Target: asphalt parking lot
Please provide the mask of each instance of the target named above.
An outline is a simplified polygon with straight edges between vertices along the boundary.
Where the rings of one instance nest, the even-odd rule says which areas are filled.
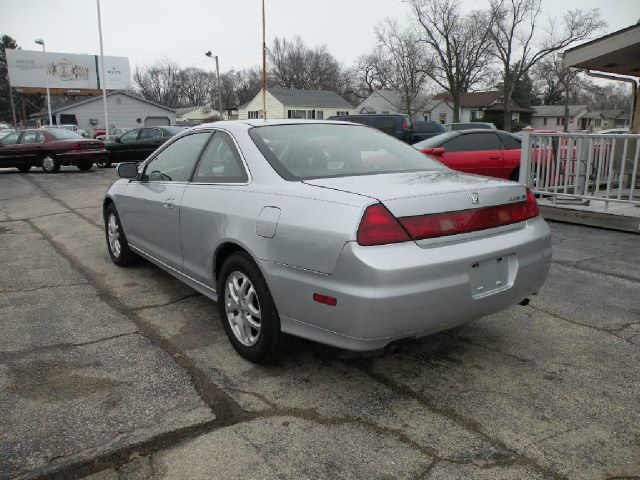
[[[558,479],[639,478],[640,462],[640,236],[553,222],[554,260],[548,282],[528,306],[517,306],[450,331],[369,354],[355,354],[301,341],[288,357],[272,365],[256,366],[240,358],[228,343],[213,303],[149,263],[125,270],[111,264],[103,238],[101,204],[104,192],[116,176],[114,169],[81,172],[71,166],[54,175],[0,171],[0,478],[89,478],[96,480],[153,478],[182,479],[275,478]]]

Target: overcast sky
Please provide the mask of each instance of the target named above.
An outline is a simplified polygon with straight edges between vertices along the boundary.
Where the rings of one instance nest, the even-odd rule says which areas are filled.
[[[169,58],[184,66],[211,68],[211,60],[204,56],[204,51],[211,50],[220,57],[221,70],[238,69],[260,64],[261,52],[261,0],[101,0],[105,55],[129,57],[132,73],[136,65],[148,65],[161,58]],[[331,52],[347,66],[359,55],[370,51],[376,42],[372,27],[389,16],[408,22],[408,8],[401,0],[267,0],[267,43],[276,36],[290,37],[298,33],[309,45],[326,44]],[[93,0],[0,0],[0,33],[12,35],[23,49],[35,50],[41,48],[32,41],[39,37],[45,38],[48,51],[99,54],[96,5]],[[543,0],[543,15],[559,17],[569,9],[599,8],[608,24],[607,33],[629,26],[640,18],[640,0]],[[462,0],[465,9],[486,5],[485,0]]]

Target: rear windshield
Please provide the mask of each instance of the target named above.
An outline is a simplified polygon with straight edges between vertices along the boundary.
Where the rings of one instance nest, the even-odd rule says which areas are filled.
[[[414,148],[420,149],[425,148],[432,148],[439,147],[445,142],[461,134],[455,131],[451,131],[445,133],[439,134],[432,137],[416,143],[411,146]]]
[[[255,127],[249,131],[249,135],[275,170],[286,180],[303,180],[307,179],[419,171],[444,170],[444,166],[408,145],[390,136],[371,128],[353,125],[317,124],[296,124]]]
[[[48,133],[50,133],[54,138],[59,140],[70,139],[82,139],[83,137],[76,133],[63,129],[47,129]]]

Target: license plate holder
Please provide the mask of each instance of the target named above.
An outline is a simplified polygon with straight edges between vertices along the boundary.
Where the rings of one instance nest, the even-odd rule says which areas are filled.
[[[487,259],[475,262],[471,265],[469,274],[470,278],[471,294],[473,298],[481,298],[509,288],[510,287],[509,272],[510,255],[505,255],[499,257]]]

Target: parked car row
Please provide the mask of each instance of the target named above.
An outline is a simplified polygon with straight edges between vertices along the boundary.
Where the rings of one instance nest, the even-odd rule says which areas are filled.
[[[65,129],[30,129],[13,132],[0,139],[0,168],[12,167],[26,173],[33,167],[41,167],[45,173],[54,173],[59,171],[61,166],[74,165],[81,170],[89,170],[95,163],[103,161],[108,155],[103,142],[84,138],[77,134]]]

